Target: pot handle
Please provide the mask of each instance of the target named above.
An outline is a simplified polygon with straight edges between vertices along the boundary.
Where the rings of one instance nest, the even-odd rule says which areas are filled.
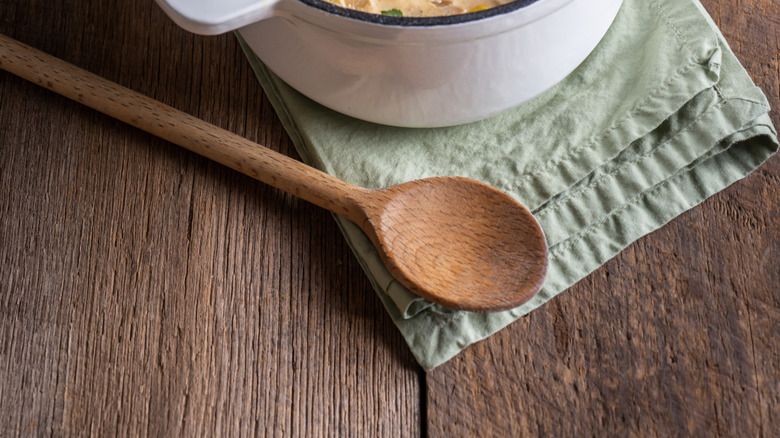
[[[176,24],[193,33],[204,35],[215,35],[224,33],[270,17],[274,14],[275,7],[281,0],[156,0],[157,3]]]

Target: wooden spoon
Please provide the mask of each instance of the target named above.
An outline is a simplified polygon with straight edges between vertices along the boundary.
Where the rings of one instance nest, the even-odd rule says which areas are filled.
[[[460,177],[436,177],[409,182],[384,189],[368,189],[355,186],[217,127],[4,36],[0,34],[0,67],[10,72],[104,113],[345,217],[357,224],[373,242],[390,273],[411,291],[429,300],[451,308],[475,311],[495,311],[513,308],[527,301],[541,288],[547,269],[547,248],[542,229],[529,211],[508,195],[480,182]]]

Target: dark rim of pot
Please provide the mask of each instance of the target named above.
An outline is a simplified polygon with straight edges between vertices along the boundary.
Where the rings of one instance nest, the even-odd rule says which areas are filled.
[[[432,26],[450,25],[474,21],[506,13],[526,7],[541,0],[515,0],[509,3],[477,12],[455,15],[432,17],[401,17],[397,16],[373,14],[346,8],[321,0],[299,0],[303,3],[330,13],[354,19],[383,25],[402,26],[417,26],[421,27]]]

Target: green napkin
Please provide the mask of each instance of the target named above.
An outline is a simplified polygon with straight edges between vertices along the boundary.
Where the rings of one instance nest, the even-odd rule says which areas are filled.
[[[377,188],[433,175],[458,175],[480,180],[510,194],[532,210],[545,231],[550,250],[549,275],[541,292],[527,304],[509,311],[485,314],[449,310],[412,295],[390,276],[366,236],[352,223],[336,215],[336,220],[392,318],[421,365],[428,371],[446,361],[470,344],[484,339],[580,280],[638,238],[650,232],[752,171],[777,150],[776,133],[767,114],[769,108],[763,93],[756,88],[701,5],[694,0],[625,0],[615,22],[594,52],[564,81],[526,104],[489,119],[457,127],[433,129],[403,129],[367,123],[330,111],[296,92],[263,66],[238,36],[260,82],[305,162],[357,185]]]

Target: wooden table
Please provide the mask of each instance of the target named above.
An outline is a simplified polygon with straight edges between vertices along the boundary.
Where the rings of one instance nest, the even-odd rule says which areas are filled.
[[[115,435],[446,436],[627,436],[772,436],[780,430],[780,156],[775,156],[753,174],[636,243],[558,298],[427,375],[418,367],[327,212],[0,71],[0,435]],[[198,38],[174,26],[152,1],[81,1],[3,0],[0,4],[0,32],[286,154],[298,157],[232,35]],[[775,108],[780,107],[780,3],[776,0],[705,0],[705,4],[740,59]]]

